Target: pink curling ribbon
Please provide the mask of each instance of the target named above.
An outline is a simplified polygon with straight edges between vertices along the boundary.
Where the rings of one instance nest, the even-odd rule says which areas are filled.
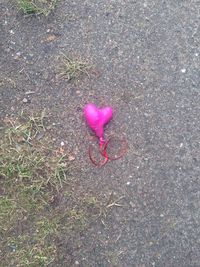
[[[120,158],[126,153],[127,145],[125,140],[121,140],[122,143],[125,144],[125,151],[123,150],[120,154],[119,156],[113,158],[109,157],[106,150],[110,141],[114,139],[113,135],[107,142],[104,138],[104,126],[112,119],[113,115],[113,111],[111,107],[97,108],[97,106],[93,104],[90,103],[85,106],[84,111],[84,115],[87,122],[90,127],[94,132],[99,139],[99,149],[101,154],[104,158],[104,160],[102,163],[98,163],[93,159],[91,151],[91,145],[89,148],[89,155],[91,162],[97,166],[101,167],[107,163],[109,159],[114,160]]]

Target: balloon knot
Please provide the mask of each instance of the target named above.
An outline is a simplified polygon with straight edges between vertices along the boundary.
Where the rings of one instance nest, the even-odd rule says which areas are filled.
[[[99,144],[101,148],[105,143],[105,139],[102,137],[99,138]]]

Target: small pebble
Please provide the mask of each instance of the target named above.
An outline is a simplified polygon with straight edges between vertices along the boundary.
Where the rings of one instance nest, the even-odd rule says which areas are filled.
[[[182,73],[186,73],[186,69],[184,68],[182,69],[181,70]]]
[[[19,59],[21,55],[21,52],[17,52],[14,58],[15,59]]]
[[[14,34],[14,31],[12,30],[9,31],[11,32],[9,33]]]
[[[61,145],[62,146],[66,145],[65,144],[62,140]]]
[[[126,185],[127,184],[129,186],[131,184],[130,181],[127,181]]]
[[[22,101],[24,102],[22,103],[27,103],[28,101],[27,97],[26,99],[25,97]]]
[[[68,157],[69,162],[70,161],[74,161],[75,159],[75,157],[71,155]]]
[[[75,261],[75,265],[79,265],[79,262],[77,261]]]
[[[14,245],[9,245],[9,246],[12,250],[14,253],[16,250],[16,246]]]

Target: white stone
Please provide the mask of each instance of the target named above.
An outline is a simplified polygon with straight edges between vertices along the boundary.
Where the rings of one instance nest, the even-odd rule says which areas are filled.
[[[23,100],[23,103],[27,103],[28,101],[27,97],[26,99],[25,97]]]
[[[68,158],[69,161],[74,161],[75,159],[76,158],[72,155],[69,155]]]
[[[182,69],[181,70],[182,73],[186,73],[186,69],[184,68]]]

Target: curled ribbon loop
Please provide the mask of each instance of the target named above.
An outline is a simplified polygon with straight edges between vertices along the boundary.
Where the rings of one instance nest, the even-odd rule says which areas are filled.
[[[102,167],[110,160],[116,160],[121,158],[126,154],[128,147],[128,146],[127,142],[125,138],[121,138],[121,139],[115,136],[111,136],[108,140],[103,143],[101,142],[99,143],[99,147],[98,149],[100,154],[103,158],[102,160],[98,161],[94,159],[93,151],[93,147],[95,147],[91,144],[89,145],[89,149],[88,154],[89,152],[89,157],[91,161],[94,165],[98,167]],[[120,147],[118,151],[112,156],[112,152],[108,153],[109,144],[114,141],[118,141],[116,142],[120,143]]]

